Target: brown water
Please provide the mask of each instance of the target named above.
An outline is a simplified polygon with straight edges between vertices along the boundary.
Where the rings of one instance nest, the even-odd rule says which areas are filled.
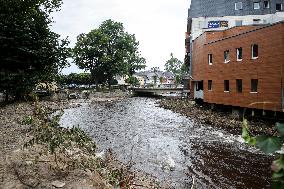
[[[131,160],[135,163],[134,167],[142,170],[156,177],[162,183],[166,183],[175,188],[190,188],[192,181],[192,176],[194,177],[198,188],[270,188],[270,166],[272,157],[263,154],[257,150],[244,144],[240,136],[236,136],[222,130],[213,128],[208,125],[201,125],[196,123],[192,120],[171,111],[158,107],[157,99],[143,98],[128,98],[118,102],[102,102],[93,104],[85,103],[80,107],[66,110],[61,120],[61,124],[66,127],[76,125],[78,125],[86,131],[97,143],[100,151],[110,148],[116,153],[119,160],[126,163]],[[170,171],[168,167],[174,162],[174,169]]]

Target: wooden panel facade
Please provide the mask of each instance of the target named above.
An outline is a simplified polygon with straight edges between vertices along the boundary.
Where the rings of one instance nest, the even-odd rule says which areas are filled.
[[[240,29],[234,28],[225,31],[215,32],[206,32],[200,36],[193,42],[192,63],[192,73],[193,81],[203,81],[204,85],[204,101],[210,103],[227,105],[276,111],[283,111],[283,101],[284,77],[284,22],[262,27],[241,27]],[[252,59],[252,44],[258,44],[258,58]],[[251,79],[258,79],[257,92],[251,92]],[[242,92],[237,92],[236,79],[242,79]],[[224,51],[229,50],[230,61],[224,64]],[[224,80],[229,80],[230,92],[224,92]],[[242,48],[242,61],[237,61],[237,48]],[[213,58],[212,66],[208,64],[208,54],[212,54]],[[212,80],[212,90],[208,90],[208,80]],[[193,91],[193,86],[190,90]]]

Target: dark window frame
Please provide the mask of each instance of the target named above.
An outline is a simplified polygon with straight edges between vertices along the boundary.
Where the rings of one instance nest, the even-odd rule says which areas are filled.
[[[269,9],[270,7],[270,1],[267,0],[263,2],[263,8],[265,9]]]
[[[230,85],[229,82],[230,84],[229,80],[224,80],[224,92],[230,92]]]
[[[283,9],[283,4],[281,3],[276,3],[276,8],[275,6],[276,11],[282,11]],[[280,4],[280,9],[277,9],[277,8]]]
[[[257,59],[259,56],[259,48],[258,44],[255,44],[251,45],[251,58],[253,59]]]
[[[251,79],[251,91],[249,92],[253,93],[257,93],[258,91],[258,79]]]
[[[213,89],[213,81],[212,80],[208,80],[208,91],[212,91]]]
[[[236,89],[237,93],[242,93],[242,88],[243,90],[242,83],[242,79],[236,79]]]

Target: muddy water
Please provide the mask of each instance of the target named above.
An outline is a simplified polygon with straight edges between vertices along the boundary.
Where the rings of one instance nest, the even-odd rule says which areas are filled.
[[[200,188],[269,188],[270,179],[270,170],[269,168],[272,157],[264,155],[255,149],[248,147],[242,143],[241,137],[233,135],[219,129],[212,128],[208,125],[199,125],[192,120],[168,110],[158,107],[156,99],[142,98],[131,98],[116,102],[103,102],[91,104],[84,104],[80,107],[66,110],[61,120],[61,124],[67,127],[74,125],[78,125],[86,131],[97,143],[100,151],[110,148],[116,153],[119,160],[126,163],[131,160],[135,163],[135,167],[153,175],[162,183],[168,184],[174,188],[190,188],[193,176],[198,189]]]

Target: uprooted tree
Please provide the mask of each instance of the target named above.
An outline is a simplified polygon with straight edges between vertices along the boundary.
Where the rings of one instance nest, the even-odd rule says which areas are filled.
[[[130,75],[134,74],[136,70],[139,70],[145,68],[145,59],[141,55],[138,49],[139,44],[136,40],[135,36],[126,32],[125,31],[122,23],[117,22],[110,20],[106,20],[98,28],[93,30],[86,34],[80,34],[77,38],[77,42],[73,50],[73,55],[75,64],[80,68],[91,72],[92,77],[95,81],[96,85],[105,83],[106,82],[110,85],[115,75]]]
[[[7,101],[9,96],[12,96],[18,99],[23,97],[31,91],[35,84],[41,81],[47,81],[52,79],[58,72],[62,68],[67,65],[67,58],[70,54],[67,47],[68,43],[68,39],[60,40],[59,35],[51,31],[50,26],[52,22],[50,15],[53,11],[58,11],[62,3],[62,0],[0,0],[0,92],[4,93]]]

